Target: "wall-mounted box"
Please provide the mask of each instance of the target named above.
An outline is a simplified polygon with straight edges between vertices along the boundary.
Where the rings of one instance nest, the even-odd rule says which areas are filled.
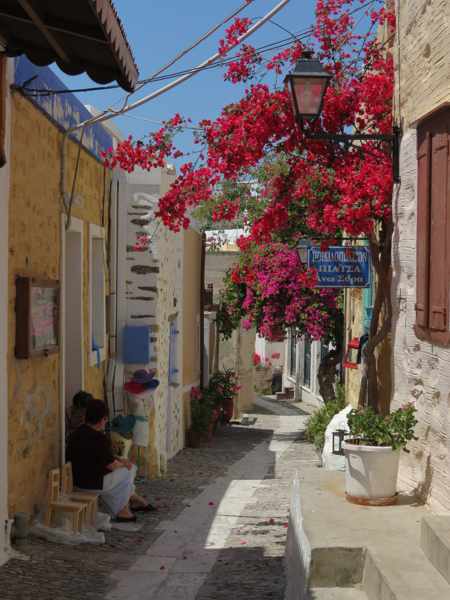
[[[46,356],[59,350],[59,301],[60,287],[58,281],[42,280],[29,277],[17,276],[16,281],[16,335],[15,354],[16,358],[25,359],[35,356]]]

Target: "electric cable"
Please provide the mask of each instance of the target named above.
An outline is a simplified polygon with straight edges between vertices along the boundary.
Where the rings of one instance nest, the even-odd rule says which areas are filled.
[[[147,78],[138,81],[138,86],[130,95],[142,89],[142,86],[150,83],[162,81],[198,71],[198,67],[190,68],[171,73],[164,75],[159,75],[164,71],[171,66],[190,51],[234,17],[234,16],[244,8],[240,7],[229,17],[220,24],[214,27],[185,50],[181,52],[155,74]],[[272,19],[268,19],[269,22],[286,32],[290,37],[268,43],[256,48],[256,53],[271,52],[269,51],[280,49],[291,44],[293,40],[299,41],[308,37],[313,33],[314,29],[312,26],[296,33],[291,32]],[[44,96],[71,93],[83,93],[121,88],[119,84],[114,84],[106,86],[98,86],[69,89],[54,90],[29,88],[25,85],[31,81],[29,80],[19,87],[22,91],[27,92],[27,96]],[[237,54],[210,65],[200,70],[206,70],[220,68],[234,61],[240,55]],[[369,0],[366,3],[354,9],[348,13],[350,16],[361,11],[377,2],[377,0]],[[248,6],[247,2],[244,6]]]

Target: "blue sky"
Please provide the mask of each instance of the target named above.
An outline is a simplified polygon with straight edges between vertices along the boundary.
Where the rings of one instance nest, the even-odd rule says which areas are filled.
[[[225,2],[216,0],[115,0],[115,5],[122,20],[142,78],[149,76],[216,23],[227,16],[241,4],[241,0],[229,0]],[[140,137],[159,126],[140,119],[164,120],[178,112],[197,121],[203,118],[215,118],[223,106],[241,97],[243,88],[223,81],[223,71],[219,68],[196,75],[193,79],[130,114],[133,116],[118,118],[113,120],[125,136],[131,134],[136,137]],[[293,0],[274,18],[276,22],[294,33],[307,29],[314,21],[314,0]],[[194,66],[215,52],[221,35],[217,33],[169,70],[180,70]],[[125,95],[122,90],[105,91],[85,93],[77,95],[84,102],[102,109],[120,101]],[[287,38],[287,34],[269,22],[262,29],[249,39],[249,43],[258,46]],[[256,0],[253,4],[243,12],[241,16],[260,17],[277,4],[277,0]],[[59,76],[69,88],[97,85],[84,76],[70,77],[55,68]],[[155,83],[148,86],[132,98],[138,98],[158,88],[161,84]],[[183,136],[181,143],[182,149],[189,150],[192,146],[190,136]]]

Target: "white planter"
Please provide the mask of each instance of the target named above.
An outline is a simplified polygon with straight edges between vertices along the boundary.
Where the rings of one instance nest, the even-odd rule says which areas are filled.
[[[380,447],[354,444],[344,442],[343,446],[346,462],[346,474],[345,478],[346,496],[349,501],[361,504],[369,504],[379,505],[392,504],[396,502],[397,486],[397,480],[399,464],[400,450],[394,450],[389,445]]]

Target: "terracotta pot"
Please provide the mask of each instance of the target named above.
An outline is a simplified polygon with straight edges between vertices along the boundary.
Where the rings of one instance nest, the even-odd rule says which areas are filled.
[[[223,405],[223,420],[225,423],[229,423],[233,417],[234,411],[234,399],[232,398],[224,400]]]
[[[188,446],[192,448],[196,448],[200,447],[203,437],[204,434],[202,432],[194,431],[190,429],[190,430],[187,431],[187,442]]]

